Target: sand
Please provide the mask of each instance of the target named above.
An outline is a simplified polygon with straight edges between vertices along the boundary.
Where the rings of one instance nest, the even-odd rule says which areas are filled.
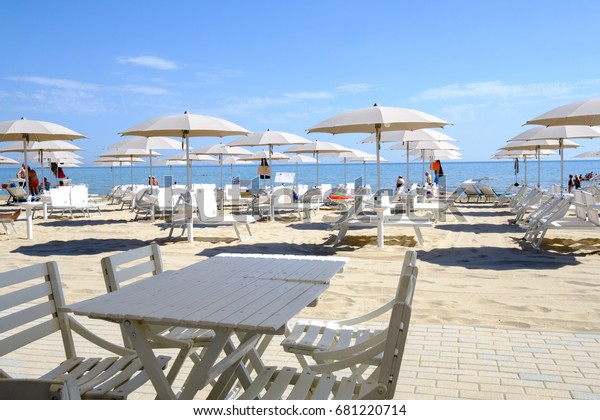
[[[519,241],[523,231],[507,222],[512,214],[505,208],[473,203],[460,205],[434,228],[423,228],[424,247],[417,244],[411,228],[387,228],[384,248],[376,248],[376,229],[351,230],[339,246],[333,246],[335,235],[321,219],[332,211],[322,211],[309,223],[290,218],[273,222],[263,221],[253,224],[254,238],[241,242],[237,241],[233,228],[225,226],[197,228],[193,245],[184,240],[167,240],[168,230],[161,230],[162,221],[133,221],[134,213],[114,205],[104,208],[101,215],[93,212],[91,218],[50,217],[47,221],[36,216],[34,220],[34,240],[27,240],[25,221],[17,221],[19,234],[0,234],[0,250],[3,271],[43,261],[56,260],[59,264],[67,302],[74,302],[104,293],[104,284],[100,268],[100,259],[110,254],[155,242],[161,245],[165,269],[176,269],[221,252],[244,252],[330,255],[349,257],[345,272],[336,276],[316,307],[306,309],[299,315],[317,318],[335,318],[357,315],[380,305],[393,295],[406,249],[417,249],[420,270],[415,294],[412,323],[422,324],[465,325],[570,332],[600,331],[600,309],[597,303],[600,298],[600,238],[599,231],[550,231],[540,252]],[[3,206],[2,211],[12,210],[14,206]]]

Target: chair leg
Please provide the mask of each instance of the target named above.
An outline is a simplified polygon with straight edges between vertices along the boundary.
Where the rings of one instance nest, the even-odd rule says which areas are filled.
[[[11,226],[13,230],[16,233],[14,234],[18,234],[15,223],[12,220],[11,222]],[[7,232],[8,234],[8,231]]]
[[[424,240],[421,232],[419,227],[417,226],[413,226],[414,228],[415,234],[418,240],[420,245],[423,246],[424,242]]]
[[[338,235],[335,242],[336,245],[340,243],[344,238],[345,237],[348,230],[348,226],[347,224],[343,224],[339,229]]]

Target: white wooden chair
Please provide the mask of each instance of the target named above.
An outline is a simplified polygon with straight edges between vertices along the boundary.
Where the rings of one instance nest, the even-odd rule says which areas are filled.
[[[126,251],[102,258],[101,262],[106,288],[109,293],[117,290],[122,286],[145,277],[163,272],[163,264],[159,246],[154,244]],[[168,328],[164,326],[156,326],[152,328],[154,348],[180,348],[179,354],[174,360],[167,377],[170,383],[175,379],[188,355],[193,360],[197,362],[198,358],[194,350],[200,347],[204,347],[211,343],[215,333],[211,330],[178,327]],[[122,329],[123,340],[126,347],[133,348],[126,332]]]
[[[416,265],[416,252],[410,250],[406,252],[395,296],[385,304],[367,313],[357,317],[339,320],[322,321],[308,320],[302,320],[293,325],[288,327],[285,338],[281,344],[286,352],[293,353],[303,368],[308,368],[315,364],[322,364],[321,369],[324,369],[332,351],[335,354],[343,352],[345,349],[368,345],[369,341],[376,341],[385,336],[385,331],[374,329],[366,324],[391,311],[395,303],[405,301],[408,297],[408,302],[412,304],[412,290],[410,285],[411,277],[416,280],[418,269]],[[360,366],[351,367],[352,375],[362,379],[369,366],[376,365],[381,362],[382,354],[377,354]]]
[[[117,345],[105,340],[88,330],[73,317],[59,309],[65,304],[57,263],[52,261],[0,273],[0,358],[5,356],[55,333],[60,333],[66,358],[60,365],[43,375],[40,379],[62,381],[69,377],[75,378],[81,398],[116,399],[126,399],[129,394],[149,380],[148,376],[134,351]],[[113,357],[99,357],[85,358],[77,356],[73,335],[73,331],[90,342],[104,349],[103,354],[108,350],[116,355]],[[170,357],[158,356],[159,365],[164,369]],[[1,375],[7,377],[7,372]]]
[[[388,328],[376,339],[371,339],[359,344],[337,351],[328,351],[329,363],[312,365],[300,372],[296,368],[288,367],[281,368],[269,367],[262,369],[252,383],[238,398],[242,400],[264,399],[268,400],[287,399],[309,399],[320,400],[331,399],[344,400],[365,399],[369,400],[386,399],[393,399],[398,378],[408,332],[412,308],[411,301],[415,283],[415,276],[410,276],[407,293],[403,301],[398,300],[392,307]],[[364,380],[354,375],[348,377],[343,375],[343,369],[364,363],[382,353],[381,361],[370,376]]]
[[[16,235],[18,233],[14,222],[18,219],[22,212],[21,207],[15,211],[11,213],[4,213],[0,214],[0,223],[2,224],[6,234],[9,234],[9,230],[8,227],[12,228],[12,229]]]
[[[64,380],[60,379],[37,379],[3,378],[3,371],[0,370],[0,400],[81,400],[76,381],[71,377],[67,376]]]

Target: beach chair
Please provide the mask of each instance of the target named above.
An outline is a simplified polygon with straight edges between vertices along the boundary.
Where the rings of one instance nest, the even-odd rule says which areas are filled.
[[[288,212],[296,213],[300,220],[309,219],[311,212],[316,216],[317,211],[323,204],[320,199],[320,194],[318,189],[311,189],[306,191],[306,193],[299,197],[298,201],[294,201],[293,193],[293,189],[289,187],[284,187],[274,191],[270,199],[271,210],[270,211],[273,218],[276,214],[280,214]]]
[[[322,372],[329,360],[331,352],[340,353],[345,349],[368,345],[369,340],[375,340],[385,335],[384,330],[373,329],[368,323],[391,311],[395,303],[407,301],[412,304],[412,295],[413,289],[410,288],[411,276],[415,282],[419,271],[416,262],[416,251],[408,250],[405,255],[395,296],[385,304],[367,313],[357,317],[339,320],[301,320],[286,328],[286,338],[280,343],[286,352],[294,354],[303,368],[307,369],[316,364],[324,366],[320,368]],[[360,379],[367,379],[362,376],[369,367],[376,366],[381,362],[382,354],[376,354],[372,358],[350,367],[352,375]],[[328,372],[333,374],[335,369]],[[410,296],[406,296],[410,292]]]
[[[251,215],[233,214],[229,214],[219,213],[217,207],[217,203],[215,195],[213,191],[209,191],[205,189],[196,190],[196,201],[198,204],[196,214],[200,225],[221,225],[232,226],[234,229],[238,240],[243,241],[244,239],[241,235],[239,229],[240,226],[245,226],[249,235],[246,239],[254,237],[253,236],[250,225],[257,220]]]
[[[67,377],[63,380],[59,379],[54,380],[42,379],[6,378],[2,378],[2,371],[0,371],[0,400],[81,400],[75,380],[71,377]]]
[[[84,399],[126,399],[128,395],[150,379],[134,351],[107,341],[96,335],[81,324],[69,314],[60,310],[65,304],[57,262],[51,261],[0,273],[0,357],[4,357],[15,351],[29,351],[33,348],[37,351],[42,351],[49,341],[43,338],[56,334],[62,338],[62,346],[66,359],[55,368],[40,377],[40,379],[63,381],[71,376],[76,382],[79,394]],[[87,344],[93,344],[99,347],[99,353],[104,354],[109,351],[114,356],[85,358],[77,356],[73,335],[73,331],[84,338]],[[164,368],[170,357],[158,356],[159,367]],[[12,366],[8,359],[2,366]],[[54,353],[56,348],[48,348],[49,352]],[[10,376],[5,371],[2,376]]]
[[[557,211],[550,217],[545,218],[540,221],[535,232],[529,236],[529,240],[532,244],[534,248],[539,248],[546,234],[549,229],[568,230],[577,230],[592,231],[600,229],[600,221],[597,208],[591,207],[595,202],[593,195],[585,191],[576,190],[572,199],[566,196],[563,199],[564,203],[561,212]],[[575,207],[575,215],[568,215],[572,203]]]
[[[159,245],[152,244],[142,247],[126,251],[102,258],[101,265],[107,292],[113,292],[117,290],[123,285],[129,284],[144,277],[161,273],[164,269]],[[167,376],[167,380],[172,383],[175,379],[187,357],[197,362],[198,357],[194,350],[200,347],[204,347],[211,343],[215,333],[210,330],[191,328],[156,326],[153,329],[153,348],[176,348],[180,350],[172,365]],[[124,345],[129,348],[133,348],[126,331],[121,328]]]
[[[17,186],[13,187],[7,187],[6,190],[9,194],[9,197],[7,201],[8,205],[11,201],[15,203],[27,201],[29,195],[25,189],[21,186]]]
[[[478,187],[480,191],[483,195],[485,202],[498,202],[500,196],[491,186],[483,184],[479,184]]]
[[[411,301],[415,285],[415,276],[410,276],[404,298],[396,301],[391,310],[388,327],[378,335],[362,343],[347,347],[339,351],[332,350],[327,352],[327,362],[312,365],[301,371],[292,367],[266,367],[260,370],[252,383],[237,399],[241,400],[250,400],[261,399],[270,400],[287,399],[291,400],[302,399],[324,400],[328,399],[347,400],[364,399],[368,400],[393,399],[405,348],[412,309]],[[381,360],[371,374],[365,380],[356,375],[344,376],[346,370],[369,361],[381,354]]]
[[[15,211],[11,213],[4,213],[0,214],[0,223],[2,224],[6,234],[9,234],[9,230],[8,227],[12,228],[12,229],[16,235],[18,233],[14,222],[20,217],[22,210],[20,208]]]
[[[467,183],[466,182],[463,186],[463,192],[466,196],[467,202],[471,202],[471,200],[473,200],[478,203],[483,196],[484,198],[484,194],[479,190],[479,185]]]

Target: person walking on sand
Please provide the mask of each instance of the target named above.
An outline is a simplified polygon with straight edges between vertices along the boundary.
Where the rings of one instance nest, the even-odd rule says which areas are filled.
[[[571,174],[569,174],[568,185],[568,191],[570,194],[573,190],[574,184],[573,175]]]

